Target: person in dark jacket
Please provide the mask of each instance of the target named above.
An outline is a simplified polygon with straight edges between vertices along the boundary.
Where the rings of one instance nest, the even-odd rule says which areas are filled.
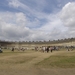
[[[0,47],[0,53],[3,53],[2,49]]]
[[[47,50],[47,54],[49,51],[49,45],[46,50]]]

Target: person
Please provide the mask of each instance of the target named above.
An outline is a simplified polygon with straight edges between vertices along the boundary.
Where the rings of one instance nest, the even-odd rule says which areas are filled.
[[[54,48],[55,47],[50,47],[50,51],[52,52]]]
[[[14,52],[14,48],[12,48],[13,53]]]
[[[44,47],[42,47],[43,52],[45,52],[46,48]]]
[[[49,45],[47,48],[47,54],[49,51]]]
[[[71,45],[71,51],[74,49],[73,45],[72,47]]]
[[[0,53],[3,53],[2,49],[0,47]]]
[[[66,46],[66,47],[69,52],[69,46]]]

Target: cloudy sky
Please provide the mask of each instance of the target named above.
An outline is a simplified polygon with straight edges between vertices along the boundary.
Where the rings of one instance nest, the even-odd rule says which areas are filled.
[[[50,40],[54,40],[68,38],[75,37],[75,0],[0,0],[0,40],[13,41],[41,41],[46,40],[46,41]]]

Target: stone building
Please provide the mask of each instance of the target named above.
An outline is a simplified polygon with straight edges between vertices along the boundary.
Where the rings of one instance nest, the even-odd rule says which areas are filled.
[[[8,41],[0,41],[0,46],[1,48],[10,49],[13,47],[14,48],[23,48],[34,49],[35,47],[39,47],[39,48],[43,46],[75,46],[75,38],[69,38],[67,39],[56,40],[50,41],[51,40],[47,41],[34,41],[30,42],[32,41],[26,42],[28,41],[24,42],[26,41],[21,42],[17,42],[15,41],[16,42]]]

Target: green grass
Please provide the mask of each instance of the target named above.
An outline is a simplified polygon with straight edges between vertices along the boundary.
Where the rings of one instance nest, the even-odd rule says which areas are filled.
[[[54,67],[58,68],[56,67],[63,68],[75,68],[75,52],[69,52],[67,53],[68,52],[60,54],[49,56],[51,57],[47,58],[40,62],[36,64],[38,66],[48,68]]]

